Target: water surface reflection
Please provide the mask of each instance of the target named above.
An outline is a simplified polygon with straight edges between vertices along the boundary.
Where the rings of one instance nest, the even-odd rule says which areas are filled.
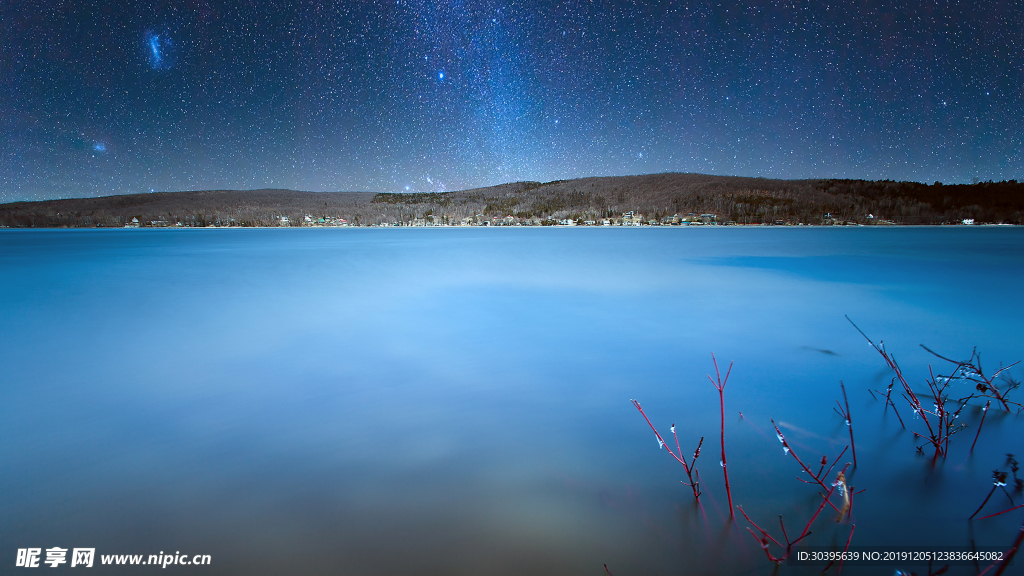
[[[756,518],[806,518],[818,503],[779,448],[768,418],[781,420],[794,447],[806,454],[837,453],[846,443],[845,428],[831,408],[844,379],[856,420],[859,465],[853,483],[870,489],[856,505],[857,544],[1010,544],[1020,518],[1009,515],[970,527],[964,519],[987,491],[987,476],[1008,451],[1023,454],[1019,421],[992,413],[973,458],[958,449],[933,472],[913,454],[912,437],[866,391],[890,380],[880,360],[843,318],[846,313],[895,352],[910,376],[923,382],[929,360],[919,342],[959,357],[977,345],[991,364],[1024,358],[1020,335],[1024,236],[1016,229],[731,229],[605,230],[130,230],[2,231],[0,241],[4,390],[0,407],[0,538],[11,557],[18,547],[96,547],[99,553],[155,554],[164,550],[212,554],[211,574],[602,574],[604,562],[617,574],[772,571],[742,526],[729,528],[717,454],[718,398],[707,379],[711,352],[736,363],[726,394],[730,473],[735,501]],[[700,466],[706,492],[704,511],[695,510],[682,477],[627,400],[637,397],[660,428],[675,422],[685,451],[707,435]]]

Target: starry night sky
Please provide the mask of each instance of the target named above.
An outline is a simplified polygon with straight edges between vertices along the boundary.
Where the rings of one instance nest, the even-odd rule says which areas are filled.
[[[103,2],[30,0],[0,3],[0,201],[195,189],[289,188],[302,190],[443,191],[509,182],[672,171],[789,178],[832,177],[957,182],[1024,178],[1024,5],[1016,1],[799,2],[449,1],[163,1]]]

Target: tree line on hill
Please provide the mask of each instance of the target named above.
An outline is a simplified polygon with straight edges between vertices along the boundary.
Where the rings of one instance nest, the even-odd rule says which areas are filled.
[[[633,212],[655,221],[673,215],[714,214],[717,221],[744,224],[954,224],[963,222],[1024,224],[1024,185],[1012,180],[961,185],[925,184],[910,182],[822,179],[812,180],[782,180],[669,173],[652,175],[586,178],[551,182],[519,182],[463,191],[418,193],[302,192],[283,190],[170,192],[35,202],[19,202],[0,205],[0,227],[120,227],[137,224],[142,227],[275,226],[407,224],[416,221],[444,224],[474,223],[508,217],[518,222],[548,223],[565,219],[594,221]]]

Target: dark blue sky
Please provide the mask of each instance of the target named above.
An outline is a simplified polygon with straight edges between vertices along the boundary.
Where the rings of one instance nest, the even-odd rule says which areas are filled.
[[[1024,178],[1024,5],[1016,1],[792,2],[451,1],[405,0],[382,2],[181,1],[91,2],[34,0],[0,3],[0,201],[192,189],[277,187],[308,190],[438,191],[517,181],[673,171],[790,178],[832,177],[957,182]]]

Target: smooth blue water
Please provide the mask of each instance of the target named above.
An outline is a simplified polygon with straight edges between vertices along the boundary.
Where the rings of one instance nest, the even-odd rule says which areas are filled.
[[[836,454],[849,441],[833,408],[842,378],[850,394],[860,464],[850,482],[868,490],[855,501],[855,544],[1010,545],[1024,512],[967,524],[1007,451],[1024,456],[1020,419],[991,412],[974,455],[967,455],[974,427],[954,438],[950,457],[933,468],[914,454],[913,440],[867,391],[890,381],[882,360],[845,320],[844,313],[896,355],[914,385],[923,384],[931,358],[918,344],[961,358],[977,345],[988,368],[1023,358],[1024,229],[936,228],[3,230],[0,238],[0,574],[12,570],[17,547],[97,547],[97,554],[210,553],[212,566],[166,568],[214,574],[604,574],[604,563],[615,575],[773,572],[741,521],[729,526],[718,451],[718,397],[705,375],[713,372],[710,354],[736,363],[726,389],[726,440],[733,497],[758,523],[776,528],[778,513],[800,527],[817,505],[814,488],[798,482],[796,463],[783,455],[768,418],[781,421],[792,445],[809,461]],[[663,453],[630,399],[637,398],[664,434],[675,421],[685,454],[705,435],[699,467],[704,484],[703,511],[694,508],[681,468]],[[817,545],[845,539],[850,527],[832,516],[815,525]],[[972,427],[981,413],[964,413]]]

